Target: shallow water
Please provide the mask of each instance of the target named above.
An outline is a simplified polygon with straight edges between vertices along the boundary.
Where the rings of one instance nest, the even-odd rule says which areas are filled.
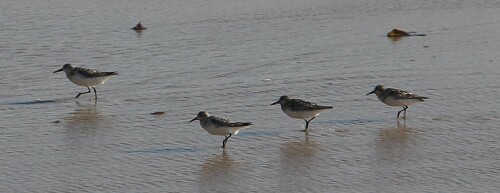
[[[201,1],[50,1],[1,1],[0,55],[0,174],[0,192],[498,192],[500,188],[499,104],[500,46],[500,4],[494,1],[361,1],[311,1],[281,0],[231,1],[223,0]],[[66,63],[108,71],[118,71],[120,75],[97,87],[99,99],[96,103],[90,93],[75,100],[74,95],[87,89],[70,83],[62,73],[52,74]],[[288,118],[277,106],[268,106],[284,94],[335,107],[311,121],[309,135],[303,134],[304,121]],[[224,137],[208,135],[197,123],[187,123],[202,110],[237,121],[251,121],[255,124],[230,139],[225,150],[220,147]],[[395,117],[399,108],[385,106],[374,96],[364,96],[378,84],[404,89],[431,98],[409,108],[406,121],[397,121]],[[388,39],[385,34],[394,28],[426,34],[422,37],[407,37],[397,40]],[[130,30],[140,19],[148,29],[140,33]],[[150,115],[163,110],[166,115]]]

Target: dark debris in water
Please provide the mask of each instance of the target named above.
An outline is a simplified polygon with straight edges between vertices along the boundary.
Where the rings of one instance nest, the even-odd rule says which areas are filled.
[[[151,113],[149,114],[156,115],[164,115],[165,113],[166,112],[158,111],[157,112]]]
[[[196,152],[200,150],[201,149],[192,148],[188,148],[178,147],[176,148],[168,148],[160,149],[142,150],[138,150],[124,151],[127,153],[179,153]]]
[[[53,103],[57,101],[53,100],[46,100],[36,99],[32,101],[28,101],[12,102],[11,102],[7,104],[16,105],[25,105],[38,104]]]
[[[382,122],[381,120],[373,119],[344,119],[346,120],[341,120],[323,121],[324,122],[337,124],[348,125],[363,124],[375,122]]]

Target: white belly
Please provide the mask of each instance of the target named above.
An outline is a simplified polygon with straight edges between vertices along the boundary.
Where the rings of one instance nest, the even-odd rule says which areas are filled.
[[[242,128],[245,128],[243,127],[216,127],[215,125],[211,124],[204,125],[206,126],[201,125],[204,130],[213,135],[218,135],[225,136],[229,134],[230,133],[233,135],[237,135]]]
[[[421,100],[417,99],[397,99],[397,100],[391,97],[387,97],[384,101],[381,101],[387,105],[392,106],[399,106],[410,105],[414,103],[421,102]]]
[[[112,76],[94,77],[86,77],[79,75],[81,74],[76,73],[76,74],[70,77],[68,77],[69,80],[75,84],[81,86],[87,86],[85,87],[92,86],[96,86],[102,84],[108,80]]]
[[[318,116],[324,109],[320,110],[308,111],[292,111],[288,109],[282,109],[284,113],[290,117],[298,119],[309,119]]]

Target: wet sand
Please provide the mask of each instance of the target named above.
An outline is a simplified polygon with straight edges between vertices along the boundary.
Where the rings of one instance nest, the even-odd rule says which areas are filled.
[[[89,2],[73,1],[27,2],[3,2],[0,10],[3,26],[0,30],[1,65],[0,78],[0,192],[499,192],[499,146],[499,74],[499,5],[488,1],[463,2],[339,1],[216,1],[150,2],[124,1]],[[99,101],[95,102],[91,93],[75,100],[74,95],[87,89],[70,83],[64,75],[51,73],[66,63],[107,71],[116,71],[120,74],[98,87]],[[268,106],[284,94],[335,107],[311,121],[309,135],[303,134],[304,121],[287,117],[278,106]],[[233,120],[250,121],[255,125],[230,138],[225,151],[220,147],[224,137],[210,135],[196,123],[187,123],[201,110]],[[431,99],[409,107],[406,121],[396,121],[397,108],[384,105],[374,96],[364,96],[378,84],[404,89]],[[393,27],[418,32],[427,36],[404,37],[395,41],[385,36]],[[139,34],[129,28],[140,20],[148,29]],[[151,115],[155,112],[166,112],[162,115]]]

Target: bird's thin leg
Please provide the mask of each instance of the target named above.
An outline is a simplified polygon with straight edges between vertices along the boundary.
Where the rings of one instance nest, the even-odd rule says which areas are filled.
[[[406,119],[406,112],[408,108],[408,107],[406,104],[404,107],[404,114],[403,119]]]
[[[402,110],[398,111],[397,118],[399,118],[400,114],[400,113],[404,111],[404,115],[403,119],[405,119],[406,115],[406,109],[409,107],[406,105],[404,105]]]
[[[304,119],[306,123],[305,130],[302,131],[306,132],[307,131],[309,124],[309,122],[313,120],[314,119],[316,118],[314,117],[309,120]]]
[[[222,148],[225,148],[225,146],[227,142],[227,141],[232,135],[230,132],[229,135],[225,137],[224,141],[223,139],[223,144]]]
[[[78,93],[75,98],[78,98],[80,95],[88,93],[92,93],[91,92],[89,87],[86,88],[88,88],[88,92],[86,92]]]
[[[95,88],[95,87],[92,86],[93,89],[95,94],[95,100],[97,100],[97,92]],[[90,93],[90,88],[89,91]]]

